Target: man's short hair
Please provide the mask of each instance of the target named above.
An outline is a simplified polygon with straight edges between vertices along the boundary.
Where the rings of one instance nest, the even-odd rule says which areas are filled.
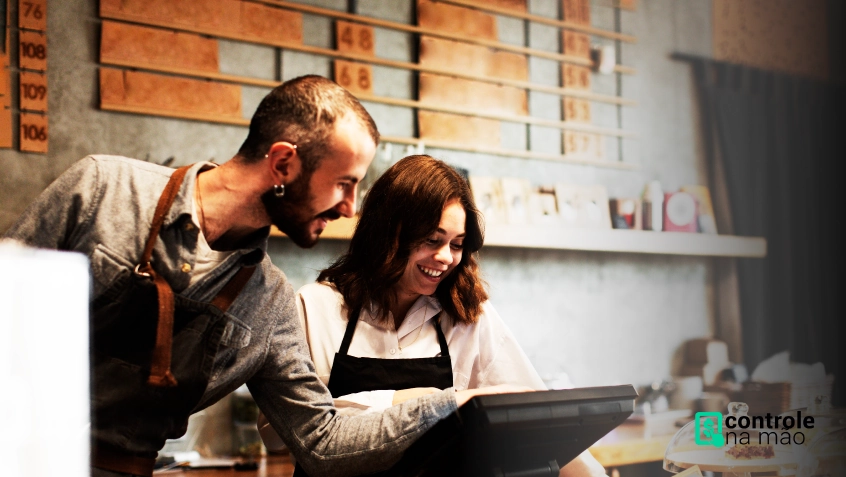
[[[238,156],[247,162],[256,162],[262,159],[268,152],[273,143],[280,141],[286,141],[296,145],[305,172],[312,172],[317,169],[319,162],[329,151],[332,146],[332,135],[336,121],[351,113],[369,133],[375,144],[379,144],[379,135],[375,122],[358,100],[349,92],[331,80],[315,75],[307,75],[290,80],[274,88],[261,102],[251,120],[248,135],[238,152]]]

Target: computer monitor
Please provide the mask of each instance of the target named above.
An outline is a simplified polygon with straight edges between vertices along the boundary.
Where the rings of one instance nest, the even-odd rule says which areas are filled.
[[[478,396],[461,407],[458,412],[438,423],[409,448],[402,460],[383,475],[424,476],[446,476],[451,475],[487,477],[557,476],[561,468],[625,420],[634,410],[635,389],[630,385],[598,387]]]

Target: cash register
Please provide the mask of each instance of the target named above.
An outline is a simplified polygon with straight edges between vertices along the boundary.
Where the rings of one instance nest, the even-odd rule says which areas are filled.
[[[501,477],[558,476],[559,470],[632,414],[637,393],[631,385],[597,387],[477,396],[469,401],[450,417],[439,422],[408,449],[399,463],[381,475],[427,477],[456,475],[472,477]]]

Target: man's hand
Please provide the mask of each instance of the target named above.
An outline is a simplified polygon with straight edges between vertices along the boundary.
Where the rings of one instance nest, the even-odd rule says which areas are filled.
[[[440,392],[440,390],[436,388],[430,387],[421,387],[419,388],[412,388],[400,390],[395,391],[392,403],[394,405],[396,405],[410,399],[412,399],[429,394],[433,393]]]
[[[461,406],[474,397],[479,395],[498,394],[524,392],[536,391],[530,387],[505,384],[499,385],[481,388],[464,390],[456,392],[456,400],[459,407]]]

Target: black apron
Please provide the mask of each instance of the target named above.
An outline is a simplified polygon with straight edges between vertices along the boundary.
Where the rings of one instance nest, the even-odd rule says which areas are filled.
[[[150,253],[161,226],[162,218],[169,208],[185,174],[179,169],[172,177],[161,197],[155,213],[147,248],[134,272],[124,273],[91,304],[91,359],[92,465],[109,470],[137,475],[149,475],[155,455],[168,438],[177,438],[185,433],[189,416],[200,401],[210,380],[215,356],[223,342],[227,325],[232,326],[226,311],[254,272],[255,267],[242,267],[209,304],[174,295],[168,284],[150,268]]]
[[[441,351],[440,356],[425,358],[399,359],[384,359],[348,356],[348,352],[358,319],[358,315],[349,320],[340,349],[335,355],[328,385],[329,390],[334,398],[359,392],[379,390],[399,390],[420,387],[434,387],[442,390],[453,386],[453,377],[452,364],[446,339],[440,324],[440,312],[433,317]],[[308,477],[305,471],[297,464],[293,477]]]

